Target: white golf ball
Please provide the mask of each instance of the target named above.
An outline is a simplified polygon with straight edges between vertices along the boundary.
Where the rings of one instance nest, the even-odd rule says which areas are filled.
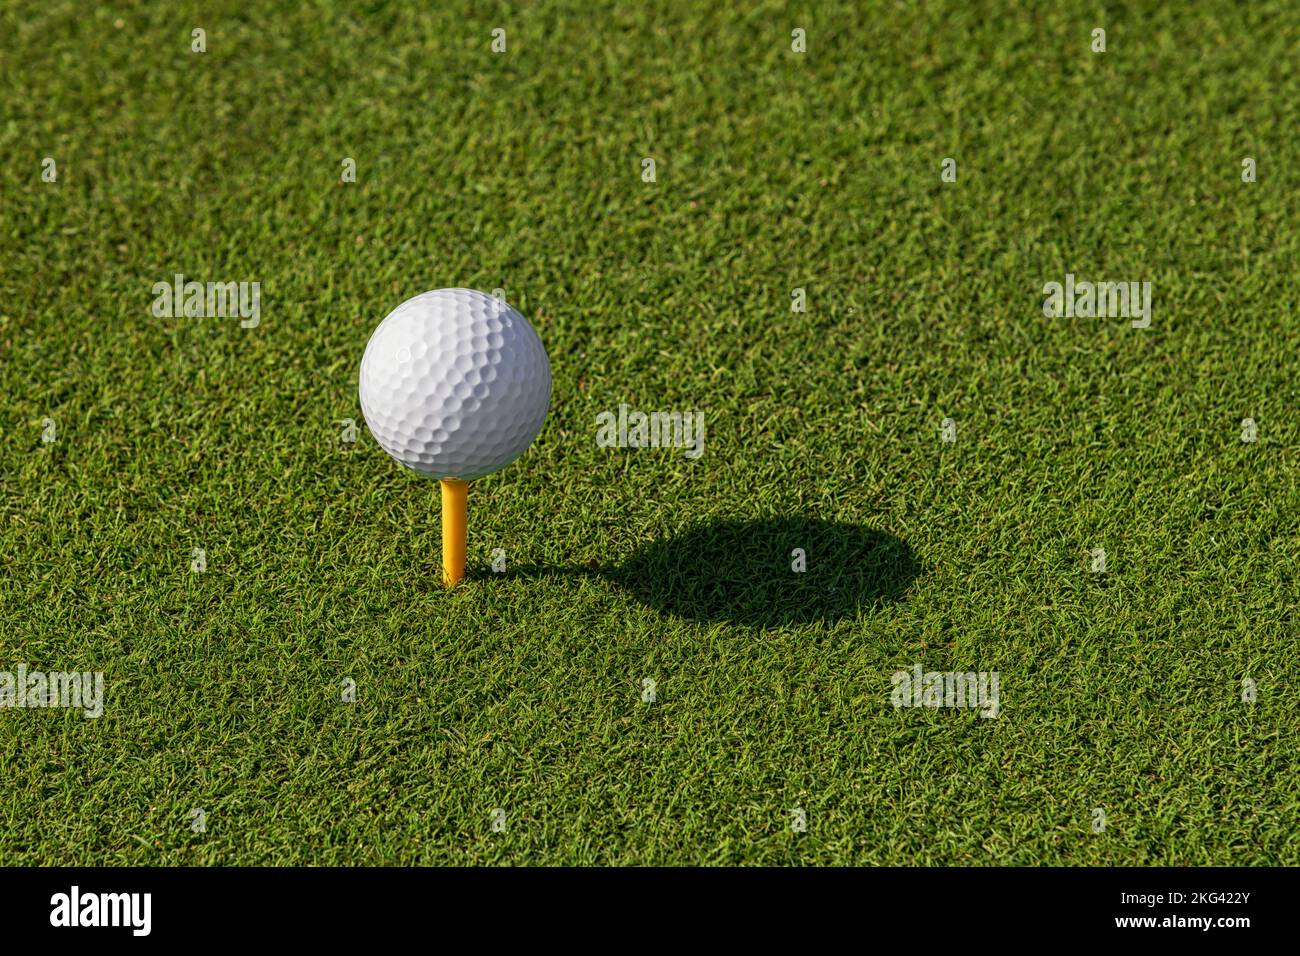
[[[472,480],[508,465],[528,447],[543,425],[549,406],[551,378],[548,356],[535,330],[519,312],[501,300],[479,291],[458,288],[430,291],[403,302],[380,323],[369,340],[360,367],[360,402],[367,425],[379,444],[397,461],[430,478]]]

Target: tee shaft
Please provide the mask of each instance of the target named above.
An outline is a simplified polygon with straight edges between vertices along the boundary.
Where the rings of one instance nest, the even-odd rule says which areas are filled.
[[[440,482],[441,490],[443,586],[450,589],[462,580],[465,573],[467,546],[467,481],[455,479],[445,479]]]

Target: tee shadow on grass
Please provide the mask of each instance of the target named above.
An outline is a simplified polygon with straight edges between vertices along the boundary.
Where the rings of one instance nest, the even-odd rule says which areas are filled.
[[[899,601],[921,570],[909,545],[892,535],[855,524],[803,518],[714,521],[640,547],[622,564],[601,568],[520,567],[505,576],[596,575],[617,584],[645,604],[676,617],[701,622],[723,621],[754,626],[772,626],[836,621]],[[794,571],[795,548],[806,554],[806,571]]]

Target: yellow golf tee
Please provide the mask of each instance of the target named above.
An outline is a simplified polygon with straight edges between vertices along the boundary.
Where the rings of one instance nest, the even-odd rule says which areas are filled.
[[[441,480],[442,544],[443,586],[451,589],[464,578],[467,549],[467,481],[452,479]]]

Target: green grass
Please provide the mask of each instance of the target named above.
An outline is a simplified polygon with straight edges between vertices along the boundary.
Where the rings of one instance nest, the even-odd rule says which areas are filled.
[[[0,709],[0,862],[10,864],[1197,864],[1300,863],[1297,706],[1298,408],[1300,13],[1284,0],[1101,9],[1092,3],[758,5],[743,15],[706,3],[478,5],[307,4],[296,14],[259,1],[208,5],[201,17],[168,5],[23,3],[0,12],[0,669],[103,670],[106,715]],[[451,594],[440,591],[437,487],[399,469],[365,432],[346,445],[338,421],[359,416],[356,369],[371,329],[403,298],[437,286],[502,287],[543,336],[555,371],[551,417],[528,454],[471,489],[471,580]],[[706,453],[598,448],[595,415],[619,406],[704,412]],[[924,669],[1000,672],[1001,715],[892,707],[890,674]],[[1078,278],[1153,282],[1151,329],[1117,318],[1043,318],[1043,283]],[[178,272],[197,280],[262,282],[262,320],[153,317],[151,287]],[[492,549],[505,548],[510,574],[487,571]],[[339,184],[342,158],[357,160],[358,182]],[[808,550],[806,575],[790,572],[791,548]],[[490,52],[492,28],[507,28],[507,53]],[[958,159],[958,182],[939,181],[944,157]],[[1095,26],[1107,28],[1107,53],[1088,50]],[[206,549],[207,573],[190,573],[192,547]],[[190,53],[192,28],[207,30],[207,53]],[[808,30],[807,54],[790,51],[793,28]],[[807,313],[790,312],[793,288],[807,289]],[[1258,183],[1240,181],[1245,156],[1257,159]],[[40,181],[44,156],[57,160],[58,182]],[[642,158],[657,160],[657,183],[641,181]]]

